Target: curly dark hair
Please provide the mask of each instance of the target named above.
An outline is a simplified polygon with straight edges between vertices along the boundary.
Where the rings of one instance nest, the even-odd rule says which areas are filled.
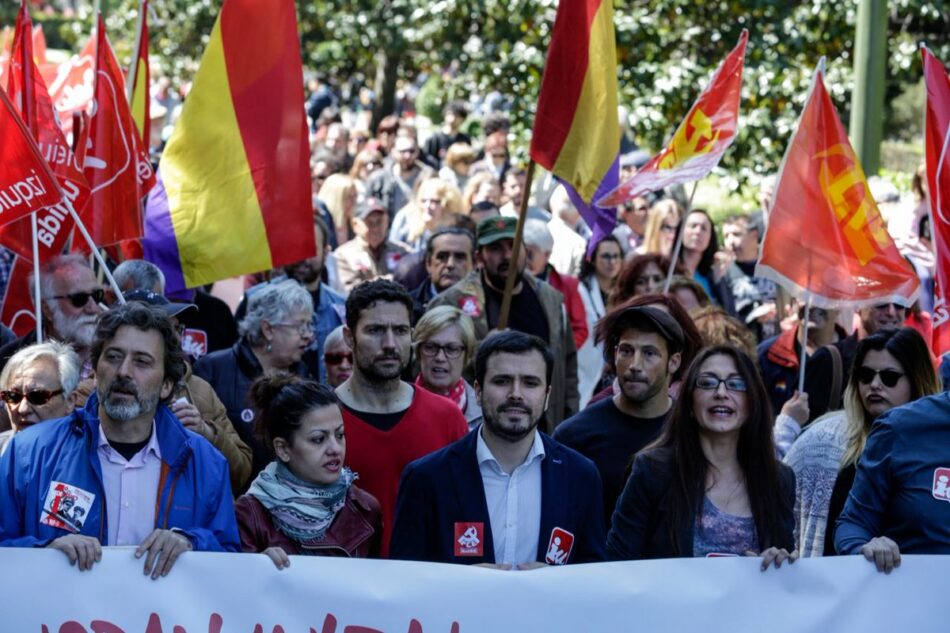
[[[409,319],[413,312],[413,301],[411,296],[404,287],[392,281],[383,279],[378,279],[359,284],[352,289],[346,301],[346,326],[351,332],[355,332],[361,315],[363,311],[374,306],[378,302],[402,303],[406,308]]]
[[[145,332],[155,330],[161,335],[163,342],[163,351],[164,379],[176,384],[183,378],[186,372],[185,358],[177,332],[166,313],[159,308],[139,301],[131,301],[114,308],[102,315],[97,324],[90,353],[91,362],[94,369],[97,365],[105,345],[114,338],[121,327],[130,326]]]

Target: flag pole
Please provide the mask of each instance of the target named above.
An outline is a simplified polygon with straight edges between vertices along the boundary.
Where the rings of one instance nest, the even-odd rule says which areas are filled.
[[[63,194],[63,201],[75,223],[76,226],[80,231],[107,280],[116,297],[117,301],[121,304],[127,303],[121,291],[107,265],[100,253],[96,245],[73,206],[71,201]]]
[[[665,282],[663,292],[665,294],[669,292],[676,265],[682,246],[683,238],[685,230],[685,221],[692,208],[692,204],[698,185],[698,180],[693,182],[692,190],[686,208],[680,221],[678,233],[672,254],[667,276]]]
[[[134,84],[134,79],[136,78],[138,70],[138,64],[142,42],[142,27],[147,9],[147,0],[140,0],[139,7],[139,12],[136,29],[136,37],[132,51],[133,56],[131,60],[127,74],[126,84],[127,94],[127,101],[131,104],[133,96]]]
[[[798,393],[804,393],[804,386],[807,352],[808,330],[808,325],[810,317],[811,296],[807,294],[803,322],[803,338],[801,348]]]
[[[43,340],[43,328],[42,324],[40,263],[38,241],[37,215],[35,211],[31,215],[32,239],[33,266],[34,284],[34,304],[36,327],[36,343],[41,343]]]
[[[498,331],[507,328],[510,309],[516,280],[521,277],[518,267],[518,263],[523,239],[523,231],[535,167],[533,158],[529,163],[527,170],[523,197],[520,205],[512,251],[512,262],[506,280],[504,293],[497,326]]]

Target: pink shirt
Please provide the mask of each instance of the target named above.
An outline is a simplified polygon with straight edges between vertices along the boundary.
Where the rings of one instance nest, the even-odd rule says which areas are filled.
[[[161,474],[161,454],[154,422],[149,443],[128,461],[110,446],[100,423],[99,431],[98,454],[102,472],[108,527],[107,542],[103,545],[138,546],[155,528],[155,506]]]

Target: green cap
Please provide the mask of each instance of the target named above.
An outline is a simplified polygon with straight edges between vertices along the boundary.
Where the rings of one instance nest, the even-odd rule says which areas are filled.
[[[487,218],[480,222],[477,228],[477,246],[483,246],[497,241],[503,239],[514,239],[516,231],[517,219],[512,217],[501,216]]]

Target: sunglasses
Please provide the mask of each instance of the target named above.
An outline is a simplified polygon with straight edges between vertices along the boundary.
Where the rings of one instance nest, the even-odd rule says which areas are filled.
[[[102,302],[104,298],[104,291],[101,289],[97,289],[87,292],[79,292],[62,295],[57,295],[50,298],[55,299],[68,299],[75,308],[83,308],[91,297],[96,304]]]
[[[746,381],[741,378],[733,377],[722,379],[713,375],[700,375],[696,382],[696,387],[702,390],[714,391],[718,390],[720,384],[725,384],[727,390],[733,392],[746,392],[748,388]]]
[[[858,373],[858,377],[861,383],[865,385],[870,385],[876,376],[880,376],[881,382],[884,386],[890,388],[895,386],[904,374],[896,370],[890,369],[886,369],[878,371],[867,367],[861,367]]]
[[[324,360],[327,365],[341,365],[345,360],[352,364],[353,360],[353,356],[352,353],[344,352],[337,352],[333,353],[324,353]]]
[[[32,405],[39,406],[47,404],[52,398],[63,393],[63,389],[53,391],[49,390],[40,390],[38,389],[29,391],[25,393],[19,390],[8,390],[0,391],[0,399],[12,406],[18,406],[25,396],[28,403]]]

